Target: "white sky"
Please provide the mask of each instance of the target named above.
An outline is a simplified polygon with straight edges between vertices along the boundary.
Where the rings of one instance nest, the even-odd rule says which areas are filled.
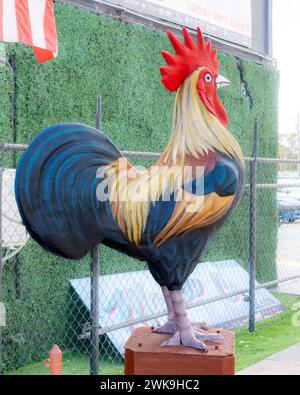
[[[273,42],[274,56],[278,61],[278,68],[280,72],[279,110],[279,133],[290,133],[295,131],[296,118],[296,114],[300,112],[300,0],[273,0]]]

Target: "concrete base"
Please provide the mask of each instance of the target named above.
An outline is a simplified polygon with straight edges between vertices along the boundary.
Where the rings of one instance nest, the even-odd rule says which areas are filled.
[[[125,345],[125,375],[234,375],[235,367],[234,333],[221,329],[211,328],[208,332],[213,332],[220,331],[224,338],[224,343],[219,345],[207,342],[206,343],[209,347],[209,351],[205,353],[199,351],[188,347],[180,346],[167,346],[161,347],[161,344],[172,335],[153,333],[151,327],[143,327],[135,330]]]

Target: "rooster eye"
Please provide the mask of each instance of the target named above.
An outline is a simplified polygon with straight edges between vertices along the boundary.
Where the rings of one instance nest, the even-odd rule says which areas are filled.
[[[212,80],[212,76],[208,73],[206,73],[204,77],[204,81],[207,83],[210,83]]]

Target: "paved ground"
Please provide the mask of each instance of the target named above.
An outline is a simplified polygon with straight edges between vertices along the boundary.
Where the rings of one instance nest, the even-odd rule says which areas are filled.
[[[277,270],[279,278],[285,278],[293,276],[300,275],[300,223],[285,224],[280,226],[278,232],[277,261]],[[262,361],[251,366],[237,373],[237,375],[300,375],[300,343],[281,352],[275,354]],[[288,294],[300,295],[300,279],[286,284],[278,284],[277,291]]]
[[[275,354],[262,361],[251,366],[243,370],[238,372],[237,375],[300,375],[300,342],[299,344],[292,346],[281,352]]]

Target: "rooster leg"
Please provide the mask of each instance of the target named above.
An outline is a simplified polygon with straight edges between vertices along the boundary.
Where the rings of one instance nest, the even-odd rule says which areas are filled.
[[[170,295],[174,311],[175,316],[175,320],[178,327],[178,331],[169,339],[162,344],[163,346],[182,345],[198,349],[202,351],[208,351],[207,346],[202,342],[196,338],[194,330],[187,316],[187,314],[184,300],[183,295],[181,290],[174,291],[170,291]]]
[[[163,325],[153,330],[153,332],[158,333],[162,333],[173,334],[175,333],[179,330],[175,321],[175,316],[172,302],[170,294],[170,291],[164,286],[162,286],[161,288],[164,297],[168,312],[168,321]]]
[[[223,339],[221,335],[212,333],[207,333],[202,330],[195,330],[191,324],[188,318],[185,305],[184,299],[181,290],[175,291],[170,291],[170,294],[174,311],[176,324],[177,324],[178,330],[172,337],[162,344],[163,346],[170,345],[181,345],[198,349],[202,351],[208,351],[208,347],[202,342],[207,341],[221,343]]]

